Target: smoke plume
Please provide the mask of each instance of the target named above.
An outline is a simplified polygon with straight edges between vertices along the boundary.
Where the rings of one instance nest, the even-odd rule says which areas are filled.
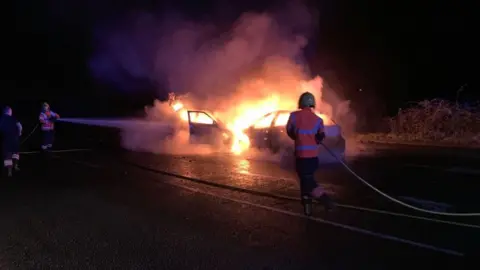
[[[90,63],[93,74],[100,80],[111,83],[126,91],[138,91],[140,81],[147,82],[155,86],[159,92],[174,92],[183,97],[182,102],[186,108],[208,110],[231,130],[244,128],[257,118],[273,110],[280,109],[296,110],[298,95],[305,91],[313,92],[316,96],[320,111],[333,119],[348,119],[348,126],[343,126],[343,130],[349,130],[354,122],[354,118],[348,108],[348,104],[338,99],[327,102],[322,98],[323,79],[317,76],[313,78],[309,71],[303,51],[311,36],[318,29],[316,13],[295,1],[291,1],[292,3],[274,11],[261,13],[249,12],[243,13],[226,32],[224,27],[211,22],[189,20],[180,14],[174,13],[158,15],[146,13],[138,13],[114,25],[104,25],[96,31],[97,43],[97,50]],[[145,108],[147,119],[172,123],[176,128],[175,134],[161,140],[158,134],[151,134],[142,130],[124,129],[123,144],[129,149],[176,153],[210,153],[213,149],[188,146],[188,128],[166,102],[155,101],[153,105]],[[333,92],[328,96],[336,96]]]

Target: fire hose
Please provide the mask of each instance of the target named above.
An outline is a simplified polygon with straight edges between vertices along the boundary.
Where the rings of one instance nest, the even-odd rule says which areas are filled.
[[[320,143],[327,151],[331,155],[351,174],[355,177],[361,182],[368,187],[382,196],[388,199],[393,202],[410,209],[424,213],[438,215],[446,216],[467,217],[476,217],[480,216],[480,213],[460,213],[442,212],[429,210],[417,207],[397,199],[383,192],[371,184],[360,176],[347,165],[343,160],[333,153],[334,152],[325,145],[326,144]]]
[[[39,126],[39,124],[36,124],[34,128],[32,130],[20,143],[20,145],[21,145],[27,141],[34,133],[37,129]],[[0,124],[1,126],[1,121]]]
[[[34,128],[32,130],[20,143],[20,145],[21,145],[26,142],[37,129],[39,126],[39,124],[36,124]]]

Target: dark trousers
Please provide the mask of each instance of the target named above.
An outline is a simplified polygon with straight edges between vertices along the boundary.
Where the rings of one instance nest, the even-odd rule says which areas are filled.
[[[315,180],[314,174],[318,168],[318,160],[317,156],[312,158],[296,158],[296,171],[300,181],[300,187],[301,195],[309,195],[318,185]]]
[[[19,159],[19,152],[20,144],[17,136],[14,138],[4,138],[2,146],[2,154],[4,161],[4,166],[8,167],[13,165],[13,161],[18,161]]]
[[[54,141],[54,130],[43,130],[42,133],[42,143],[41,148],[44,150],[52,148]]]

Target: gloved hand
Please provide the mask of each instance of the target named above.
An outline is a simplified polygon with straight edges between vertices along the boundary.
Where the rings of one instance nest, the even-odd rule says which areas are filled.
[[[315,136],[315,137],[317,144],[318,144],[322,143],[326,136],[324,132],[320,132],[322,133],[317,133]]]

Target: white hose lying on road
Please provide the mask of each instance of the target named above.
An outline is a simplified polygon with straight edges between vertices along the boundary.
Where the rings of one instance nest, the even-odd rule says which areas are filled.
[[[37,129],[39,126],[39,124],[36,124],[34,128],[32,130],[20,143],[20,145],[21,145],[26,142]]]
[[[397,199],[383,192],[371,184],[356,173],[342,160],[335,155],[329,148],[322,143],[322,146],[336,159],[344,166],[347,171],[348,171],[359,180],[364,184],[376,192],[390,200],[405,207],[421,212],[431,214],[446,216],[469,217],[480,216],[480,213],[453,213],[433,211],[417,207]]]

